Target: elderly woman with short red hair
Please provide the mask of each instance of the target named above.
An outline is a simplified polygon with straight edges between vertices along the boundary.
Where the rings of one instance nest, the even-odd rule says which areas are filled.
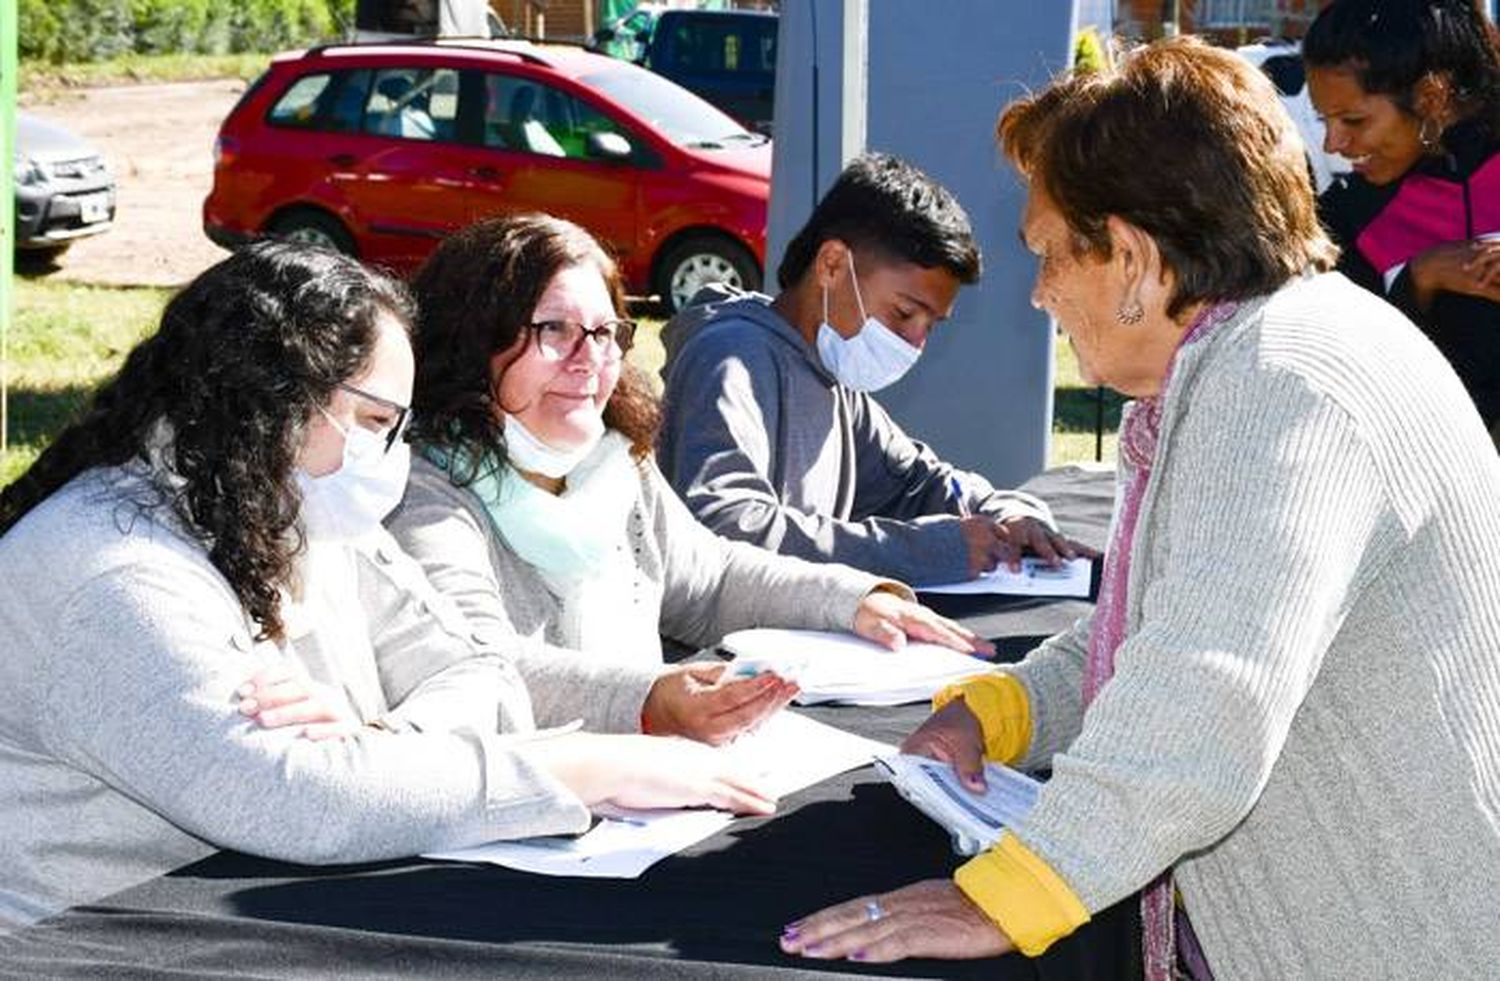
[[[1105,907],[1141,892],[1145,976],[1244,977],[1486,976],[1500,961],[1492,891],[1500,873],[1500,463],[1452,368],[1400,312],[1329,270],[1336,254],[1317,222],[1300,142],[1266,78],[1235,56],[1185,39],[1143,47],[1107,73],[1069,76],[1005,109],[998,131],[1005,153],[1030,182],[1021,235],[1040,263],[1032,298],[1067,333],[1086,376],[1135,398],[1122,423],[1117,508],[1096,612],[1014,664],[974,678],[944,694],[905,748],[951,761],[970,787],[980,786],[982,759],[1053,771],[1031,813],[953,875],[835,906],[788,926],[781,944],[790,953],[861,960],[1037,953]]]

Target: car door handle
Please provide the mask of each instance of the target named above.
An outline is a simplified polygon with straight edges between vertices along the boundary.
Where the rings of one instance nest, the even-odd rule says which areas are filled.
[[[351,167],[356,164],[357,158],[354,154],[346,153],[339,153],[328,158],[328,162],[339,167]]]
[[[470,168],[469,175],[485,180],[496,180],[500,178],[501,174],[497,168],[487,165],[483,165]]]

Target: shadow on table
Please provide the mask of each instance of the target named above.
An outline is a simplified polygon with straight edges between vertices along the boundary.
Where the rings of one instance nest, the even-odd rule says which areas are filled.
[[[886,967],[812,961],[784,956],[775,943],[785,922],[862,893],[888,890],[921,878],[949,875],[957,862],[943,833],[881,783],[846,787],[845,799],[812,801],[770,820],[748,820],[685,855],[663,860],[639,880],[567,879],[528,875],[493,867],[450,864],[362,866],[355,870],[308,869],[307,875],[287,880],[288,866],[235,855],[221,855],[168,876],[189,887],[189,879],[283,877],[284,881],[259,883],[223,896],[235,917],[507,946],[496,954],[508,963],[539,959],[563,970],[556,959],[571,951],[604,975],[674,974],[695,963],[697,975],[730,973],[733,964],[798,971],[847,971],[875,975],[1002,979],[1115,977],[1122,957],[1129,964],[1134,918],[1122,933],[1107,915],[1036,962],[1016,955],[991,961],[955,962],[911,960]]]

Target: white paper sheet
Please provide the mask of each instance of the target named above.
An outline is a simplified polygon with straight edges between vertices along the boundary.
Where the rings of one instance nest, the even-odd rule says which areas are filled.
[[[972,855],[993,846],[1006,827],[1021,821],[1032,808],[1042,785],[1030,776],[996,763],[985,763],[986,792],[974,794],[960,783],[950,764],[915,755],[897,754],[882,758],[880,768],[903,796],[916,807],[950,832],[956,853]]]
[[[548,875],[633,879],[661,859],[678,852],[724,828],[734,820],[733,815],[717,810],[641,810],[600,808],[595,811],[600,821],[585,834],[498,842],[425,856],[434,859],[491,863],[522,871]],[[756,730],[719,749],[736,760],[746,773],[757,776],[769,792],[779,797],[895,752],[894,746],[854,735],[791,712],[780,712]]]
[[[719,645],[736,656],[731,671],[747,675],[769,670],[799,684],[798,704],[835,703],[882,706],[924,701],[949,683],[986,671],[990,662],[934,644],[913,642],[896,652],[848,633],[761,628],[731,633]]]
[[[1013,572],[1004,565],[970,580],[957,583],[919,586],[915,587],[920,592],[943,594],[994,594],[1051,597],[1087,598],[1089,594],[1093,560],[1083,558],[1068,560],[1057,568],[1052,568],[1040,559],[1027,557],[1022,559],[1020,572]]]

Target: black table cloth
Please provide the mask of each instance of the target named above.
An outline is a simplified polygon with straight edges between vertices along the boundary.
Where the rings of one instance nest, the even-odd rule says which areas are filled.
[[[783,924],[834,902],[950,873],[958,863],[946,834],[897,795],[869,766],[784,798],[774,818],[742,820],[692,848],[655,865],[636,881],[548,878],[495,867],[414,860],[352,867],[308,868],[224,852],[0,940],[0,977],[218,977],[791,978],[846,974],[998,979],[1131,977],[1139,968],[1137,901],[1128,898],[1034,960],[1015,955],[982,961],[906,961],[887,966],[811,961],[782,955],[776,942]],[[930,603],[996,641],[1005,660],[1014,659],[1089,608],[1083,601],[1004,600],[991,597],[928,597]],[[1045,473],[1026,487],[1049,501],[1068,532],[1094,547],[1102,547],[1112,492],[1107,474],[1070,469]],[[801,710],[823,722],[896,743],[927,715],[923,705],[890,709],[823,707]]]

